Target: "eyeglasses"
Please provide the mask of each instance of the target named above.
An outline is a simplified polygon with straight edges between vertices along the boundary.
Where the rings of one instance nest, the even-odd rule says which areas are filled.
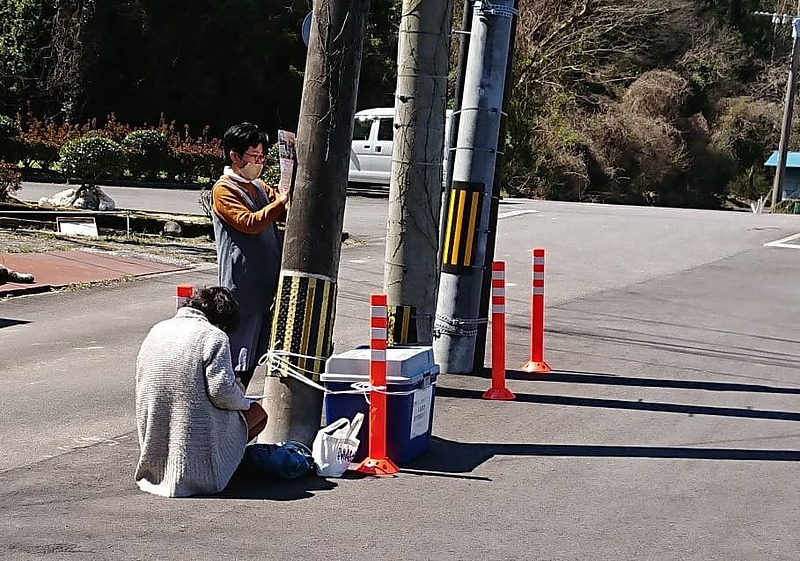
[[[253,163],[263,163],[265,160],[265,155],[263,154],[254,154],[245,152],[242,156],[243,158],[246,156],[252,158]]]

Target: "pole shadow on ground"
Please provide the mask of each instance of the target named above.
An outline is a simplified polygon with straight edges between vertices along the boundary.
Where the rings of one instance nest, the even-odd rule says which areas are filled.
[[[788,421],[800,421],[800,413],[785,411],[759,410],[740,408],[689,405],[668,403],[577,397],[569,396],[515,393],[517,402],[551,405],[573,406],[673,413],[691,415],[700,415]],[[483,392],[476,390],[449,388],[439,386],[436,391],[437,397],[443,397],[467,399],[482,399]]]
[[[775,450],[678,447],[622,446],[559,444],[485,443],[465,443],[434,437],[429,451],[409,466],[413,470],[447,473],[468,473],[495,456],[539,456],[674,459],[800,462],[800,450]],[[800,388],[775,387],[767,385],[628,377],[606,374],[563,371],[540,375],[533,375],[519,371],[508,371],[507,379],[532,382],[549,382],[685,389],[720,392],[744,392],[800,395]],[[650,402],[520,393],[516,392],[516,402],[604,408],[772,420],[800,421],[800,412],[774,411]],[[482,399],[483,391],[439,386],[436,390],[437,397],[461,399]]]
[[[696,339],[634,333],[623,329],[603,328],[600,332],[578,327],[564,327],[563,321],[556,327],[550,326],[546,334],[566,339],[579,338],[584,342],[588,340],[608,344],[614,344],[697,357],[732,360],[741,360],[752,365],[773,366],[791,368],[800,368],[800,360],[794,352],[783,352],[767,350],[757,347],[731,346],[723,346]],[[508,323],[508,328],[526,329],[525,323]]]
[[[0,318],[0,329],[13,326],[27,324],[31,322],[27,320],[20,320],[5,318]]]
[[[768,450],[712,448],[626,446],[610,446],[600,445],[496,443],[462,443],[433,436],[430,449],[422,456],[409,465],[410,470],[421,470],[446,474],[468,473],[495,456],[564,457],[663,459],[709,460],[765,461],[800,462],[800,450]]]
[[[779,387],[757,384],[722,382],[714,382],[698,380],[681,380],[620,376],[613,374],[559,370],[543,375],[533,375],[520,371],[507,371],[506,377],[513,380],[543,382],[555,382],[581,384],[593,384],[604,385],[696,390],[720,392],[743,392],[800,395],[800,387]]]

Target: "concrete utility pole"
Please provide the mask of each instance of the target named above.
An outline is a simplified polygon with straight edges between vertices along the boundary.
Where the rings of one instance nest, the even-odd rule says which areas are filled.
[[[800,41],[798,37],[800,31],[800,4],[798,4],[798,15],[761,12],[755,12],[756,15],[768,16],[772,18],[773,23],[791,23],[793,31],[793,46],[783,114],[776,169],[773,184],[771,204],[772,212],[782,197],[786,166],[786,162],[790,137],[797,83],[798,62],[800,58]]]
[[[443,373],[472,373],[479,314],[480,299],[489,227],[489,218],[508,60],[515,10],[513,0],[501,0],[495,3],[477,0],[474,8],[457,143],[454,155],[453,180],[445,200],[442,251],[442,262],[434,340],[434,352]]]
[[[293,367],[309,370],[308,377],[314,379],[324,370],[325,360],[332,352],[332,336],[335,314],[336,293],[350,152],[363,42],[365,37],[369,0],[314,0],[312,29],[310,35],[296,145],[298,164],[295,187],[286,228],[282,266],[272,326],[271,347],[272,351],[293,353],[287,358]],[[259,437],[259,442],[300,441],[310,446],[321,424],[322,393],[292,378],[280,377],[289,366],[273,365],[268,369],[264,392],[264,406],[269,417],[266,429]]]
[[[451,0],[403,0],[399,30],[398,73],[396,93],[392,164],[386,241],[384,285],[393,319],[393,343],[432,344],[438,281],[438,247],[439,217],[443,176],[443,156],[448,64],[452,10]]]
[[[492,265],[494,259],[499,210],[499,204],[502,188],[502,164],[504,156],[507,118],[507,112],[512,92],[513,72],[513,60],[517,21],[516,17],[512,24],[504,91],[503,110],[499,135],[497,158],[493,180],[493,187],[489,217],[489,228],[483,267],[483,277],[479,313],[481,318],[488,318],[491,293]],[[479,372],[484,366],[488,323],[482,323],[477,324],[476,347],[473,362],[473,372]],[[513,9],[518,10],[518,0],[514,0]]]
[[[453,111],[450,121],[449,142],[447,147],[448,153],[446,169],[445,189],[449,187],[452,181],[453,167],[454,160],[452,146],[457,139],[461,107],[469,46],[469,31],[472,25],[473,5],[474,0],[463,0],[461,29],[457,32],[459,37],[459,46],[456,81],[454,90]]]

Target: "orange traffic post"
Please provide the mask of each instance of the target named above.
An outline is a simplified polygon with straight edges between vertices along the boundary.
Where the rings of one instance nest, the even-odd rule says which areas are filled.
[[[531,358],[526,364],[522,366],[522,370],[529,373],[546,373],[551,372],[551,368],[544,360],[544,303],[545,249],[532,249],[532,273],[531,335]]]
[[[492,373],[491,387],[483,395],[483,399],[500,400],[514,400],[515,396],[506,386],[505,357],[506,346],[505,327],[505,261],[494,261],[492,265],[491,297],[492,317],[491,323]]]
[[[192,297],[193,293],[193,285],[183,284],[177,286],[176,295],[176,309],[181,307]]]
[[[396,474],[400,470],[387,456],[386,430],[387,418],[386,412],[387,396],[385,392],[387,371],[386,360],[388,318],[387,309],[387,298],[385,294],[371,296],[370,341],[370,384],[373,389],[370,392],[369,452],[367,458],[362,461],[356,470],[362,473],[379,476]],[[383,391],[377,391],[373,388],[384,388]]]

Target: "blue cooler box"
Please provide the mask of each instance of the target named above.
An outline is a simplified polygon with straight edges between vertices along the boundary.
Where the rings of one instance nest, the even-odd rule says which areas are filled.
[[[387,455],[397,464],[407,463],[428,449],[432,430],[435,384],[440,369],[434,362],[432,347],[413,346],[387,348],[387,392],[414,392],[408,395],[387,395]],[[320,377],[323,386],[332,391],[352,390],[351,384],[357,382],[369,382],[369,370],[370,348],[360,347],[331,357],[327,360],[325,372]],[[354,461],[364,460],[368,452],[369,407],[363,394],[326,394],[324,401],[326,425],[342,417],[352,419],[357,412],[365,413],[365,420],[359,435],[361,442]]]

